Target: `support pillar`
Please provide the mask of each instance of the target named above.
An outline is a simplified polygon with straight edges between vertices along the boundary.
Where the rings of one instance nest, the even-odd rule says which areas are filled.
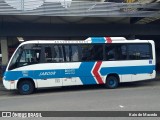
[[[2,61],[2,69],[1,67],[2,70],[2,74],[4,72],[8,62],[8,50],[7,37],[0,37],[1,47]]]

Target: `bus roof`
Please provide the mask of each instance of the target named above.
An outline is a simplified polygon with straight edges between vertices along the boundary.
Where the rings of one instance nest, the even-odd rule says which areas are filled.
[[[142,40],[136,39],[132,40],[128,40],[123,37],[90,37],[85,40],[33,40],[27,41],[22,43],[21,45],[26,44],[30,44],[34,43],[37,44],[35,43],[39,44],[37,43],[42,44],[53,44],[51,43],[56,44],[65,44],[72,43],[70,44],[74,43],[72,44],[76,43],[75,44],[92,43],[145,43],[150,41],[146,40]]]

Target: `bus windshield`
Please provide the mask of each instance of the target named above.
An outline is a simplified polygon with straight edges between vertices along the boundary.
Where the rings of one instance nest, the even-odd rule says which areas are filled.
[[[23,46],[19,48],[12,59],[8,69],[10,70],[20,67],[33,64],[39,63],[40,59],[40,52],[41,52],[40,48],[36,48],[36,49],[30,46],[29,47],[27,46]]]

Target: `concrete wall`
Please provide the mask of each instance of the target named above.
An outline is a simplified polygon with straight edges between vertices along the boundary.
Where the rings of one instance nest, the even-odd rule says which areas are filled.
[[[2,65],[5,66],[7,65],[8,61],[8,49],[7,38],[5,37],[1,37],[0,39],[1,43],[1,47],[2,61]]]

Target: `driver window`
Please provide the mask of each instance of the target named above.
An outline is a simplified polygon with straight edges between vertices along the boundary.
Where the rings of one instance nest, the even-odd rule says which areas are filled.
[[[40,62],[40,50],[31,50],[27,49],[23,51],[19,61],[19,66],[18,64],[19,68],[21,66],[29,65],[30,64],[35,64]]]

